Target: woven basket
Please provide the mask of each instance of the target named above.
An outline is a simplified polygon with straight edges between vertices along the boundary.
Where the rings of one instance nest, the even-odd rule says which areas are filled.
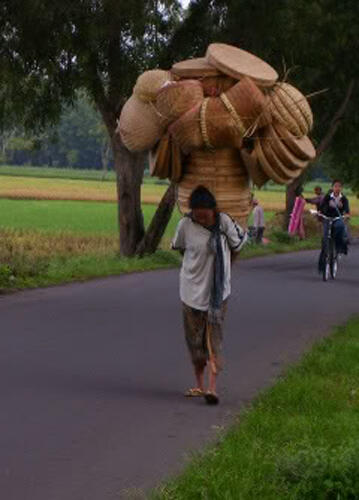
[[[220,71],[216,68],[208,63],[205,58],[193,58],[176,63],[172,66],[171,71],[172,74],[179,78],[203,78],[203,77],[219,75]]]
[[[265,173],[259,164],[257,156],[255,151],[249,152],[243,147],[241,150],[241,156],[244,164],[247,170],[249,176],[253,183],[259,188],[268,182],[269,178]]]
[[[157,96],[156,104],[156,108],[161,116],[162,116],[167,123],[171,123],[176,120],[181,116],[203,100],[203,89],[200,81],[194,80],[183,80],[178,82],[173,82],[167,85],[160,90]]]
[[[138,98],[144,102],[152,102],[156,101],[157,96],[158,92],[161,88],[167,81],[171,81],[171,76],[170,72],[158,69],[156,70],[150,70],[145,72],[141,75],[138,78],[133,91],[134,95]]]
[[[308,160],[304,160],[296,156],[286,145],[282,140],[277,132],[273,126],[270,125],[265,129],[262,130],[266,132],[266,140],[270,142],[270,145],[273,151],[281,162],[288,168],[293,170],[300,169],[305,169],[308,165]]]
[[[200,114],[201,104],[198,104],[183,115],[170,126],[168,130],[176,143],[184,154],[189,154],[192,150],[204,147],[203,136],[202,138],[200,123]]]
[[[171,140],[171,171],[170,180],[173,182],[178,183],[181,179],[183,174],[182,159],[181,152],[179,147],[177,143],[172,139]]]
[[[309,138],[305,136],[298,138],[291,133],[286,127],[282,126],[276,122],[273,122],[273,126],[278,136],[281,140],[296,157],[303,160],[311,161],[315,159],[316,153],[315,149],[312,143]]]
[[[218,97],[224,92],[228,90],[237,83],[237,80],[225,75],[221,75],[217,76],[211,76],[203,78],[201,80],[202,85],[205,97]]]
[[[220,98],[206,98],[201,107],[201,111],[200,115],[201,119],[201,132],[205,144],[209,149],[224,148],[232,148],[237,147],[238,149],[242,146],[243,130],[236,120],[234,116],[233,117]]]
[[[128,100],[123,107],[118,124],[116,132],[120,134],[123,143],[130,151],[135,152],[146,151],[151,149],[161,137],[164,129],[159,120],[154,107],[139,100],[136,96],[132,95]]]
[[[244,78],[224,94],[233,107],[235,111],[240,117],[247,132],[247,135],[253,133],[255,129],[268,123],[270,123],[271,119],[267,98],[254,82],[249,78]]]
[[[188,202],[191,192],[199,185],[203,185],[212,192],[216,198],[218,207],[220,211],[227,213],[244,225],[251,209],[250,204],[251,196],[248,175],[238,150],[232,148],[215,150],[214,152],[203,150],[194,151],[189,157],[184,167],[184,175],[178,187],[178,199],[180,210],[184,213],[189,210]]]
[[[171,148],[170,137],[168,133],[163,135],[158,144],[150,151],[149,155],[149,159],[150,175],[158,177],[161,179],[169,178],[171,175]]]
[[[258,137],[255,142],[255,153],[258,159],[259,164],[265,173],[270,179],[279,184],[289,184],[291,181],[291,179],[284,175],[278,173],[276,168],[269,161],[264,153],[261,140]]]
[[[301,137],[308,134],[312,128],[313,124],[313,116],[307,99],[294,87],[281,81],[280,83],[276,84],[273,90],[270,94],[270,101],[271,99],[270,110],[273,118],[288,129],[293,134],[298,137]]]
[[[303,167],[295,167],[291,168],[287,166],[283,163],[279,157],[275,152],[273,148],[273,142],[266,140],[261,140],[261,144],[262,150],[268,162],[271,166],[273,170],[276,174],[282,178],[286,179],[287,181],[291,181],[300,175],[304,168],[307,166],[308,162],[304,163]]]

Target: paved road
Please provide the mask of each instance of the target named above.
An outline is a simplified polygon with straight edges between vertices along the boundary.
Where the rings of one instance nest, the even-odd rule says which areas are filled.
[[[0,498],[6,500],[111,500],[127,497],[131,488],[148,488],[183,466],[190,452],[215,436],[219,426],[229,422],[234,414],[260,389],[271,383],[286,363],[293,361],[317,338],[326,334],[330,326],[345,321],[351,314],[359,312],[359,247],[353,247],[336,282],[322,283],[313,269],[316,252],[278,256],[242,262],[234,267],[233,291],[226,331],[226,349],[227,367],[221,381],[222,404],[218,407],[208,407],[198,400],[186,400],[180,394],[191,382],[189,366],[182,336],[180,309],[177,294],[177,270],[133,275],[22,293],[0,298]]]

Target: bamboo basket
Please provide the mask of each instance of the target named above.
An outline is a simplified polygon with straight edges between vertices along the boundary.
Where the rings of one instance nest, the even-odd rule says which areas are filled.
[[[169,131],[173,139],[184,154],[189,154],[192,150],[205,147],[201,131],[200,122],[200,114],[201,104],[198,104],[184,114],[169,127]]]
[[[171,73],[178,78],[200,78],[213,76],[220,75],[220,71],[215,67],[209,64],[206,58],[194,58],[192,59],[185,60],[174,64],[171,69]]]
[[[253,79],[259,85],[263,87],[272,87],[278,79],[278,74],[269,64],[252,54],[236,47],[219,43],[214,43],[209,45],[206,55],[207,62],[217,68],[222,72],[238,80],[247,76]]]
[[[193,190],[199,185],[203,185],[209,189],[216,198],[219,211],[227,213],[245,226],[250,210],[251,195],[248,175],[239,151],[233,148],[226,148],[214,151],[202,150],[194,151],[189,157],[184,167],[184,173],[181,181],[178,186],[178,201],[181,212],[185,213],[189,211],[188,201]]]
[[[225,91],[225,96],[241,119],[247,134],[244,135],[250,135],[258,128],[270,123],[271,117],[269,103],[266,97],[254,82],[249,78],[243,78],[243,79],[226,92]]]
[[[171,73],[168,71],[158,69],[146,71],[138,77],[137,81],[134,88],[133,92],[136,97],[142,101],[147,103],[156,101],[157,95],[162,86],[167,82],[172,80]]]
[[[127,101],[123,107],[117,127],[116,132],[120,134],[123,143],[127,149],[133,152],[147,151],[154,147],[163,134],[164,129],[153,106],[140,100],[133,94]]]
[[[268,141],[273,151],[280,161],[288,168],[294,170],[301,169],[305,169],[308,165],[308,160],[304,160],[295,155],[286,145],[281,139],[273,126],[269,125],[266,129],[266,135],[263,140]]]
[[[237,80],[225,75],[220,75],[216,76],[211,76],[205,77],[200,80],[201,81],[205,97],[218,97],[224,92],[228,90],[237,83]]]
[[[168,133],[163,135],[158,144],[150,151],[149,155],[149,159],[150,175],[163,179],[171,177],[171,148],[170,137]]]
[[[313,124],[313,116],[307,99],[294,87],[284,82],[281,82],[276,84],[273,90],[270,94],[270,110],[274,119],[289,130],[293,134],[298,137],[306,136],[311,131]]]
[[[261,140],[261,144],[262,150],[268,162],[275,173],[279,176],[287,180],[287,181],[291,181],[300,175],[304,168],[298,167],[287,167],[281,160],[275,152],[273,148],[273,142],[266,140]],[[305,167],[307,166],[308,162],[305,162]]]
[[[253,183],[259,188],[268,182],[269,178],[265,173],[259,164],[257,156],[255,151],[250,152],[243,148],[242,147],[241,151],[241,156],[249,176]]]
[[[232,114],[228,110],[223,102],[220,98],[206,98],[201,107],[201,111],[200,115],[201,119],[201,131],[204,142],[207,147],[211,149],[231,148],[236,147],[239,149],[242,145],[243,135],[244,130]]]
[[[165,122],[170,123],[176,120],[181,116],[203,100],[203,89],[200,81],[194,80],[184,80],[177,82],[173,82],[167,85],[160,90],[157,96],[156,105],[156,109],[163,118]]]
[[[306,136],[299,138],[294,135],[285,127],[276,122],[273,122],[273,126],[278,136],[281,140],[294,155],[299,159],[304,160],[311,161],[315,159],[316,153],[315,149],[310,139]]]

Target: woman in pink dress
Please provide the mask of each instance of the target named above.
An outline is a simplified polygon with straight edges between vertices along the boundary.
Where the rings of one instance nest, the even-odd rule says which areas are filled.
[[[300,187],[296,191],[296,197],[292,213],[291,213],[289,225],[288,229],[288,233],[292,236],[298,235],[301,240],[305,238],[304,224],[303,220],[305,203],[306,202],[302,194],[304,188]]]

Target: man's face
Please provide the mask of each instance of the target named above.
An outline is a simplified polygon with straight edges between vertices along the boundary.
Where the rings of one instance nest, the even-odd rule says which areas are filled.
[[[342,189],[342,184],[339,182],[337,182],[333,184],[333,191],[335,195],[339,195]]]
[[[210,226],[214,224],[215,220],[214,211],[213,209],[203,208],[196,208],[192,210],[192,215],[195,222],[204,226]]]

